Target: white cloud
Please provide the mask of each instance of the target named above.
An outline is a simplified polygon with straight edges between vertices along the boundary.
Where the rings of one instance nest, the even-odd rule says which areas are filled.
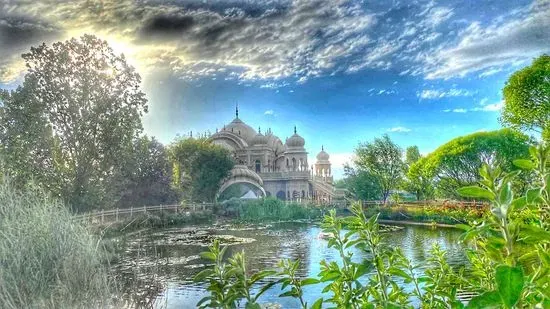
[[[452,112],[457,113],[466,113],[467,111],[466,109],[460,108],[456,108],[458,109],[453,109]]]
[[[404,133],[412,131],[411,129],[405,127],[399,126],[397,127],[390,128],[386,131],[389,132],[395,132]]]
[[[422,92],[417,92],[417,96],[423,99],[435,99],[447,97],[470,96],[474,94],[470,91],[464,89],[460,89],[452,88],[448,90],[433,90],[427,89],[420,91]]]
[[[489,25],[483,25],[479,22],[473,22],[465,29],[458,33],[459,39],[457,44],[445,47],[432,54],[427,55],[425,59],[425,71],[427,79],[462,77],[472,72],[483,71],[479,76],[483,77],[496,73],[504,67],[518,63],[522,63],[550,50],[550,37],[549,33],[550,25],[550,0],[535,1],[526,9],[520,9],[495,19]]]
[[[480,78],[487,77],[493,75],[502,71],[504,69],[500,68],[490,68],[484,71],[480,74],[477,76]]]
[[[465,113],[468,112],[494,112],[499,111],[501,110],[503,106],[503,102],[501,102],[490,104],[485,105],[487,99],[483,99],[480,103],[480,107],[476,107],[468,109],[464,108],[448,109],[443,110],[443,112]]]
[[[268,115],[272,116],[275,115],[274,111],[272,110],[266,110],[264,113],[264,115]]]

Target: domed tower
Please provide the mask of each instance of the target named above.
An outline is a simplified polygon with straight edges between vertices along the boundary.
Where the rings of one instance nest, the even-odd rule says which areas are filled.
[[[307,153],[304,147],[306,141],[301,136],[297,134],[296,125],[294,128],[294,133],[291,137],[287,139],[285,144],[286,148],[285,150],[286,164],[286,171],[308,171]]]
[[[317,161],[315,164],[315,176],[323,178],[324,181],[332,183],[331,165],[330,160],[329,162],[330,157],[328,153],[324,151],[324,146],[322,146],[322,150],[318,153],[316,157]]]

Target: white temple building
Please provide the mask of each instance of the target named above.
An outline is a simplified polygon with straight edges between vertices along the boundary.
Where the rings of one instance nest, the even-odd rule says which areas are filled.
[[[209,137],[212,142],[227,149],[233,154],[236,164],[232,170],[231,175],[222,185],[219,192],[221,193],[232,185],[240,183],[248,184],[257,189],[256,196],[273,196],[282,200],[296,200],[305,201],[310,200],[329,203],[336,198],[343,198],[345,190],[334,188],[329,154],[322,149],[317,155],[315,164],[310,166],[307,157],[308,153],[305,148],[305,140],[297,132],[294,126],[294,134],[283,143],[270,129],[262,133],[260,128],[256,131],[240,119],[237,107],[235,119],[214,134]]]

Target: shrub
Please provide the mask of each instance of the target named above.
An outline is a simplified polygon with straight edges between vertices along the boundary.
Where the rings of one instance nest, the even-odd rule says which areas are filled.
[[[0,188],[0,307],[8,309],[15,308],[86,308],[106,306],[110,295],[106,271],[101,264],[101,253],[98,249],[98,240],[84,224],[75,221],[65,205],[54,199],[48,197],[44,192],[32,187],[22,192],[16,191],[8,180],[1,180]]]

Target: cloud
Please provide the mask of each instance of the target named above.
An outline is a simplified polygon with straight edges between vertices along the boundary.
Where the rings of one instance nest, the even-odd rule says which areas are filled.
[[[264,115],[268,115],[271,116],[275,115],[274,111],[272,110],[266,110],[264,113]]]
[[[550,36],[548,30],[550,26],[550,1],[543,0],[534,2],[525,10],[514,10],[511,14],[495,18],[493,22],[487,25],[483,25],[477,21],[470,23],[468,27],[459,32],[459,43],[441,49],[431,56],[427,57],[427,68],[425,72],[428,79],[462,77],[472,72],[483,71],[480,75],[481,77],[493,74],[507,65],[522,63],[550,50]]]
[[[411,129],[404,127],[399,126],[397,127],[390,128],[386,131],[389,132],[395,132],[404,133],[412,131]]]
[[[464,89],[460,89],[452,88],[448,90],[422,90],[421,92],[417,92],[417,96],[423,99],[437,99],[447,97],[448,97],[470,96],[474,94],[470,91]]]
[[[480,103],[480,107],[476,107],[468,109],[464,108],[448,109],[443,110],[443,112],[465,113],[468,112],[496,112],[501,110],[503,106],[503,102],[501,102],[490,104],[485,105],[486,101],[486,99],[482,99]]]

